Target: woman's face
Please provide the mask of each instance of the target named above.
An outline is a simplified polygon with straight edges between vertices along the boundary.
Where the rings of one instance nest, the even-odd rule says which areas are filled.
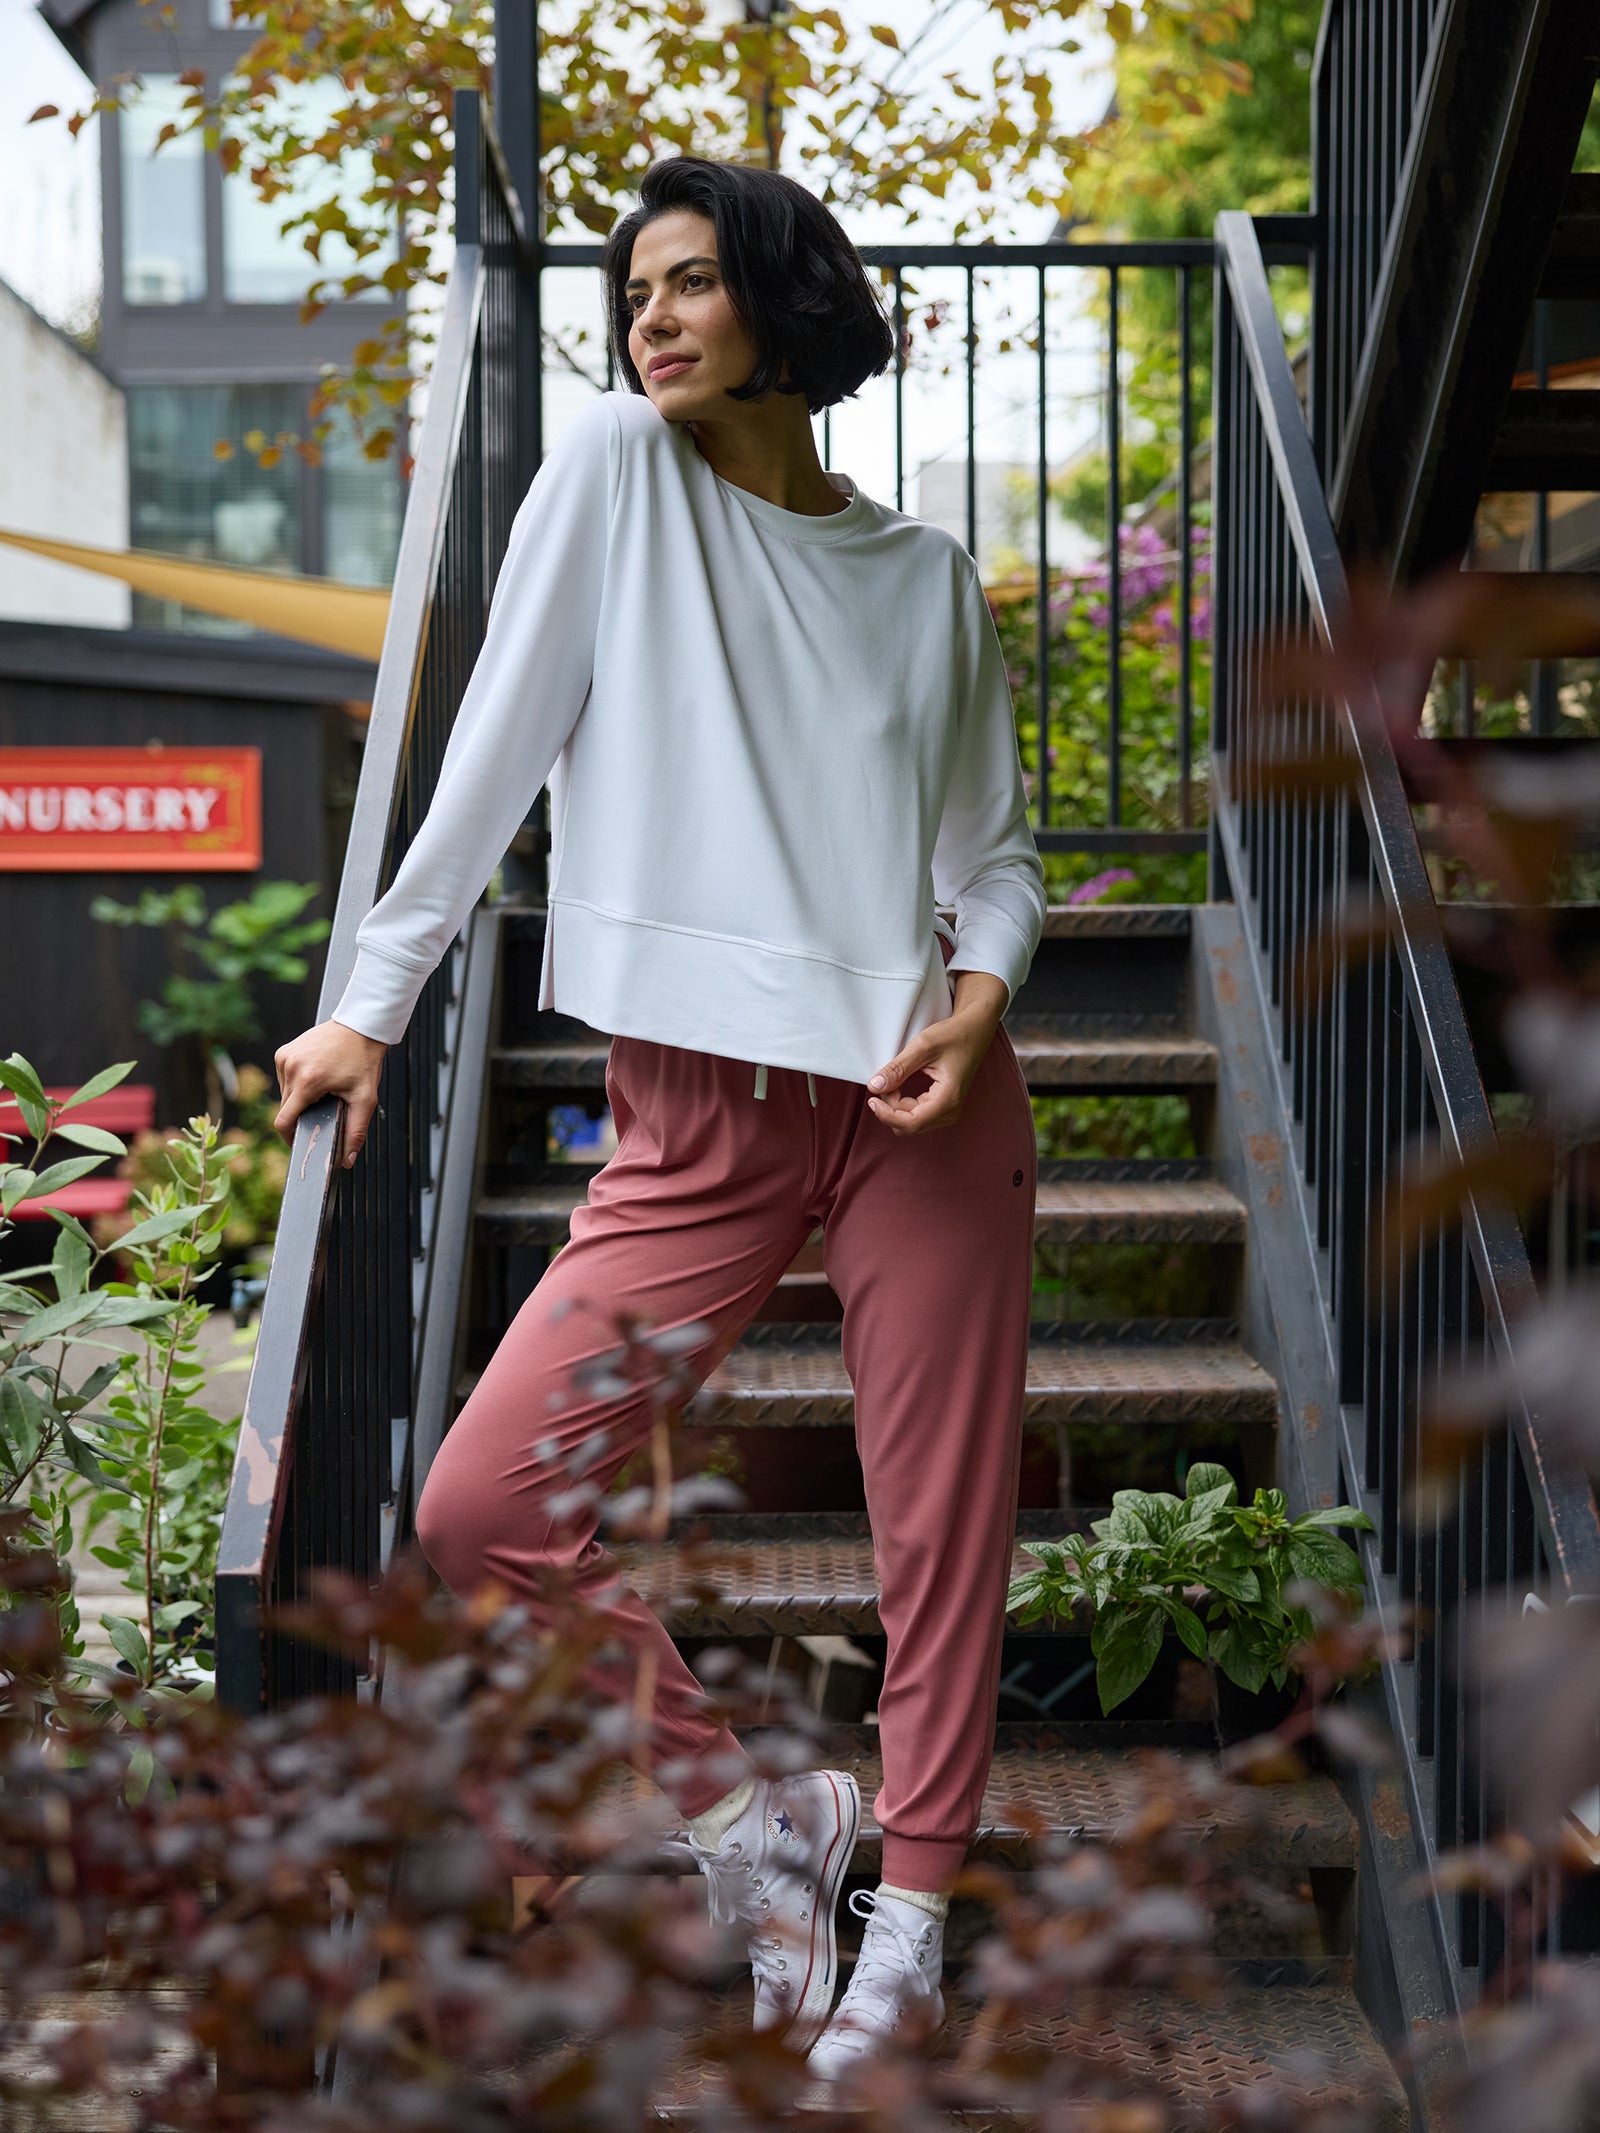
[[[686,209],[661,213],[642,228],[634,240],[625,294],[631,316],[627,348],[649,398],[667,420],[681,422],[730,412],[727,389],[745,384],[757,360],[757,348],[739,317],[719,271],[714,224],[707,218]]]

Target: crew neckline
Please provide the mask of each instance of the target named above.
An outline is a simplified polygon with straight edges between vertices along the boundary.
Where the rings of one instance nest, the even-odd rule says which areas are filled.
[[[758,521],[791,539],[806,542],[835,542],[856,531],[867,517],[867,499],[858,484],[848,475],[824,469],[829,484],[849,499],[843,509],[826,515],[805,514],[781,507],[725,479],[712,468],[681,425],[672,426],[680,446],[716,485]]]

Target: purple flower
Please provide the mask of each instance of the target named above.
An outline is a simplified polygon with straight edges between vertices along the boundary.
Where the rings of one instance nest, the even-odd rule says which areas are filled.
[[[1134,872],[1124,866],[1103,871],[1078,886],[1069,893],[1067,902],[1071,907],[1099,903],[1112,889],[1137,881]]]

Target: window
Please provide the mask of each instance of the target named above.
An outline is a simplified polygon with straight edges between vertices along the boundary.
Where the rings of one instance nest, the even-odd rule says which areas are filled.
[[[399,539],[402,499],[395,449],[381,460],[367,459],[343,410],[334,410],[332,433],[324,444],[322,466],[324,569],[328,577],[359,586],[388,586],[392,579]]]
[[[209,0],[209,25],[215,29],[257,30],[261,26],[262,16],[251,8],[242,8],[235,14],[232,0]]]
[[[303,229],[283,230],[290,217],[339,197],[354,206],[373,181],[370,157],[363,153],[347,155],[336,169],[313,155],[302,159],[296,181],[269,204],[241,170],[223,178],[224,294],[230,303],[300,303],[315,279],[341,277],[357,268],[352,249],[338,236],[324,237],[319,263],[305,249]],[[279,107],[304,133],[315,134],[346,101],[348,93],[338,81],[323,79],[281,89]],[[367,271],[378,274],[394,255],[393,246],[367,260]],[[393,303],[387,291],[367,291],[367,300]]]
[[[132,386],[128,391],[131,545],[257,571],[302,571],[360,585],[385,586],[391,581],[404,503],[397,458],[393,452],[381,460],[366,459],[347,416],[336,410],[320,466],[309,466],[291,446],[275,464],[264,468],[245,440],[260,431],[256,443],[309,429],[307,385],[289,384]],[[248,626],[189,610],[176,603],[135,595],[133,620],[139,625],[239,637]]]
[[[302,428],[306,389],[296,384],[248,386],[143,386],[128,389],[131,544],[197,560],[218,561],[256,570],[295,570],[302,567],[301,494],[302,461],[291,449],[271,468],[262,468],[242,440],[254,430],[271,437]],[[134,623],[231,635],[243,633],[245,625],[191,613],[174,603],[136,595]],[[232,447],[231,456],[218,456],[218,441]]]
[[[182,121],[182,104],[190,92],[172,75],[145,76],[140,93],[119,115],[122,198],[123,297],[129,305],[170,305],[202,300],[206,293],[203,144],[197,132],[184,133],[156,148],[164,124]]]

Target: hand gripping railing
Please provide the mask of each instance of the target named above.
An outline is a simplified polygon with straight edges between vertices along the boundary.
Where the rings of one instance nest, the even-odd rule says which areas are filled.
[[[449,1115],[456,1058],[454,957],[430,978],[403,1040],[386,1054],[378,1112],[360,1162],[348,1172],[339,1165],[340,1107],[328,1099],[299,1121],[220,1543],[217,1577],[218,1695],[243,1709],[352,1685],[349,1663],[268,1632],[261,1611],[300,1595],[314,1565],[373,1575],[405,1494],[416,1411],[417,1340],[426,1305],[441,1125]],[[452,723],[483,634],[486,606],[530,467],[518,431],[517,388],[535,369],[522,296],[533,269],[525,229],[493,133],[474,93],[456,95],[457,242],[398,557],[389,616],[320,999],[319,1019],[331,1014],[353,967],[356,928],[390,880],[429,804]]]
[[[1418,1253],[1401,1262],[1382,1213],[1422,1164],[1470,1156],[1493,1141],[1492,1121],[1401,776],[1374,698],[1276,704],[1262,647],[1270,638],[1345,647],[1347,584],[1250,217],[1219,215],[1215,429],[1218,566],[1214,650],[1217,886],[1238,904],[1275,1020],[1309,1231],[1319,1245],[1349,1492],[1376,1520],[1367,1560],[1378,1605],[1415,1616],[1411,1658],[1390,1665],[1386,1687],[1406,1762],[1413,1820],[1430,1856],[1484,1840],[1499,1826],[1498,1801],[1480,1748],[1468,1640],[1474,1602],[1503,1590],[1514,1607],[1530,1589],[1552,1604],[1600,1593],[1600,1529],[1588,1484],[1554,1460],[1536,1415],[1520,1405],[1440,1511],[1415,1509],[1411,1493],[1420,1471],[1419,1401],[1434,1374],[1483,1350],[1507,1360],[1535,1289],[1518,1225],[1495,1206],[1469,1196],[1461,1223],[1430,1222]],[[1444,1971],[1461,1999],[1495,1971],[1504,1952],[1499,1914],[1476,1893],[1429,1899]],[[1288,750],[1314,759],[1345,750],[1354,776],[1294,784],[1268,771]],[[1342,947],[1341,927],[1367,913],[1380,920],[1372,953]]]

